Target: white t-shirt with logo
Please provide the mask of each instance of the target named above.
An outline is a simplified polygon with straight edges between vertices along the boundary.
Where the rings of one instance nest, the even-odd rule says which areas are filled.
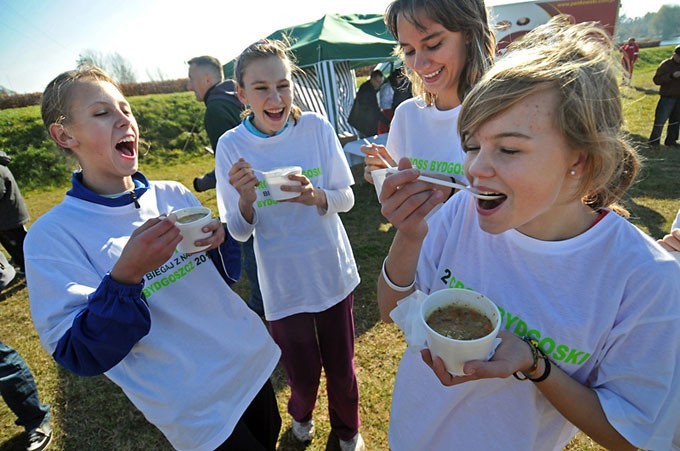
[[[125,358],[105,373],[127,396],[152,424],[157,425],[175,449],[198,451],[214,450],[230,436],[237,422],[270,376],[278,361],[280,352],[262,322],[228,286],[204,251],[193,255],[175,254],[164,264],[144,277],[144,292],[151,319],[150,331],[133,347]],[[43,346],[50,355],[98,286],[117,261],[132,232],[148,220],[177,209],[199,205],[198,200],[181,184],[174,182],[151,182],[150,188],[138,199],[140,209],[131,204],[118,207],[100,205],[70,196],[36,221],[29,230],[25,245],[32,317]]]
[[[457,124],[460,106],[444,111],[438,110],[436,106],[426,106],[423,100],[418,96],[405,101],[398,106],[393,117],[388,135],[386,147],[394,159],[398,162],[400,158],[405,157],[409,158],[413,167],[424,172],[439,174],[454,178],[458,181],[467,184],[467,180],[464,175],[463,164],[465,157],[457,130]]]
[[[242,157],[256,169],[266,171],[279,167],[300,166],[304,174],[316,188],[327,190],[345,190],[355,182],[332,126],[321,116],[315,113],[302,113],[297,125],[289,124],[280,134],[266,138],[254,135],[242,124],[226,133],[219,139],[216,154],[217,203],[222,221],[226,221],[231,234],[238,240],[245,241],[254,233],[254,250],[257,261],[259,281],[267,320],[276,320],[298,313],[324,311],[346,298],[359,283],[359,276],[348,237],[337,212],[332,211],[322,212],[316,207],[290,202],[278,202],[272,199],[262,176],[260,185],[256,188],[257,198],[254,203],[255,217],[253,224],[246,222],[238,208],[239,194],[229,183],[228,171]]]
[[[594,388],[610,423],[630,442],[642,449],[668,449],[680,414],[680,302],[680,268],[658,244],[621,217],[610,211],[596,226],[569,240],[551,242],[536,240],[513,230],[495,235],[484,232],[479,226],[474,201],[467,193],[461,192],[452,197],[429,221],[429,232],[422,248],[416,279],[418,288],[426,293],[450,287],[473,289],[487,296],[500,307],[505,329],[516,334],[535,336],[551,361],[576,380]],[[452,387],[444,387],[417,353],[407,349],[399,366],[394,390],[389,438],[393,451],[424,449],[432,451],[456,449],[477,450],[502,449],[533,450],[561,450],[573,437],[577,431],[530,382],[511,378],[473,381]]]

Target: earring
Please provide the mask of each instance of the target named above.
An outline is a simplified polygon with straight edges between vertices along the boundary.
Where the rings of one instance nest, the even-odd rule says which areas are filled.
[[[576,175],[576,171],[572,169],[569,173],[570,173],[570,175],[574,176]]]

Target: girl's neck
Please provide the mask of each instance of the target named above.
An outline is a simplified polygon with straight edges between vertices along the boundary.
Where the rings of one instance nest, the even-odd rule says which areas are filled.
[[[102,195],[113,195],[122,193],[133,190],[135,186],[131,176],[127,176],[121,179],[101,180],[92,180],[88,178],[87,173],[83,172],[82,181],[83,185],[95,193]]]
[[[289,123],[287,118],[285,125],[279,130],[273,133],[267,132],[263,130],[255,124],[254,116],[249,116],[244,122],[246,129],[256,136],[263,137],[265,138],[275,136],[283,132],[287,128]]]
[[[592,210],[591,208],[579,201],[575,201],[557,207],[550,212],[547,212],[543,217],[523,226],[516,228],[519,232],[537,239],[544,241],[560,241],[570,239],[582,234],[592,227],[600,217],[600,212]]]
[[[448,95],[436,95],[434,104],[437,109],[441,111],[446,111],[451,110],[459,106],[461,103],[456,92]]]

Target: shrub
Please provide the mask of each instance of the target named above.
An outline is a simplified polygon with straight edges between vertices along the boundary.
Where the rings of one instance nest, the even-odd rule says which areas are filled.
[[[184,92],[171,94],[155,94],[128,98],[139,125],[141,139],[140,148],[140,160],[147,162],[157,162],[174,161],[204,152],[204,147],[210,143],[203,127],[204,104],[195,100],[193,93]],[[10,167],[22,190],[46,186],[58,186],[68,182],[71,170],[75,167],[73,159],[65,156],[49,137],[40,117],[39,106],[0,110],[0,148],[13,157]]]
[[[177,79],[173,80],[155,81],[139,83],[127,83],[121,85],[122,92],[127,96],[134,96],[165,93],[175,93],[187,91],[187,79]],[[29,106],[40,105],[41,92],[33,93],[5,95],[0,96],[0,110],[6,109],[19,108]]]

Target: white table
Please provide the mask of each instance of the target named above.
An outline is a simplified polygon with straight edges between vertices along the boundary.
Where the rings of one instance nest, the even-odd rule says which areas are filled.
[[[365,140],[371,143],[386,145],[388,133],[378,135],[370,136],[362,139],[362,138],[346,143],[343,148],[349,165],[352,166],[358,164],[363,164],[365,154],[360,150],[361,146],[366,144]]]

